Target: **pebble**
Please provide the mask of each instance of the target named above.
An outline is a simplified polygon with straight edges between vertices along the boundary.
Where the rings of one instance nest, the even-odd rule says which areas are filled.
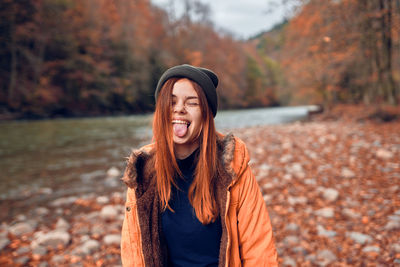
[[[64,255],[54,255],[52,258],[52,262],[57,263],[55,264],[59,264],[63,262],[64,262],[65,258],[64,259]]]
[[[309,185],[316,185],[317,184],[315,179],[309,178],[311,179],[306,179],[304,180],[304,184]]]
[[[104,235],[106,231],[106,230],[103,224],[96,224],[91,227],[91,234],[94,235]]]
[[[29,223],[25,222],[21,222],[19,223],[18,223],[9,227],[9,232],[14,235],[19,236],[30,233],[34,231],[34,228]]]
[[[50,210],[44,207],[39,207],[34,210],[34,214],[38,215],[39,216],[43,216],[48,215],[50,211],[48,211]]]
[[[300,241],[298,237],[297,236],[289,235],[291,236],[286,236],[283,241],[284,244],[288,246],[292,246],[298,244]]]
[[[110,220],[116,218],[118,214],[118,212],[116,208],[112,205],[106,205],[108,206],[104,206],[101,211],[100,214],[101,217],[106,220]]]
[[[96,251],[100,248],[100,244],[98,241],[91,239],[86,241],[81,245],[82,246],[76,248],[73,253],[73,254],[78,255],[87,255],[92,253]]]
[[[59,198],[51,202],[50,205],[54,207],[58,207],[60,206],[73,204],[77,199],[78,201],[78,197],[74,196],[70,196],[72,197],[67,197]]]
[[[282,264],[282,266],[293,266],[293,267],[297,266],[297,265],[294,259],[290,257],[284,257]]]
[[[319,209],[314,212],[316,215],[321,217],[328,218],[333,218],[334,216],[334,209],[330,207],[326,207],[326,208]]]
[[[372,241],[373,240],[371,236],[362,233],[356,232],[346,232],[346,236],[350,238],[354,241],[360,244],[364,244]]]
[[[104,185],[107,187],[115,187],[120,186],[122,182],[121,180],[116,178],[117,177],[107,177],[104,181]]]
[[[25,266],[28,262],[31,259],[27,256],[23,256],[18,258],[14,261],[17,265],[20,265]]]
[[[271,202],[272,198],[272,196],[270,195],[264,195],[263,197],[264,201],[268,204]]]
[[[99,204],[104,205],[104,204],[108,204],[110,201],[109,197],[105,196],[100,196],[96,198],[96,202]]]
[[[0,240],[0,251],[1,251],[5,248],[10,244],[10,240],[6,237],[1,237]]]
[[[325,188],[327,189],[323,189],[322,194],[324,199],[330,202],[333,202],[337,200],[339,196],[339,192],[335,189],[331,188]]]
[[[46,247],[38,245],[37,247],[36,245],[36,247],[32,249],[32,254],[38,256],[42,256],[46,255],[48,251],[47,251]]]
[[[374,246],[368,246],[366,247],[365,247],[361,250],[365,253],[374,252],[379,253],[380,251],[380,247]]]
[[[66,246],[70,241],[71,237],[69,233],[65,231],[59,230],[55,230],[44,234],[40,234],[37,238],[37,239],[32,242],[35,244],[45,246],[49,246],[53,248],[57,248],[59,245]]]
[[[109,234],[111,235],[107,235],[103,238],[103,242],[107,245],[111,245],[116,244],[114,245],[119,245],[121,241],[121,235],[113,234]]]
[[[115,167],[110,167],[112,168],[108,169],[107,174],[108,177],[117,177],[121,175],[121,172]]]
[[[338,234],[335,231],[327,230],[321,225],[317,225],[317,231],[319,236],[323,236],[331,238],[332,237],[334,237]]]
[[[388,231],[396,230],[400,229],[400,221],[396,220],[389,220],[385,226],[384,227],[385,230]]]
[[[326,266],[333,262],[335,262],[337,259],[336,255],[331,251],[326,249],[325,250],[319,251],[316,256],[316,263],[320,266]]]
[[[294,232],[299,230],[299,228],[298,224],[294,223],[290,223],[286,225],[285,228],[286,231],[294,231]]]
[[[356,219],[361,217],[361,215],[353,210],[354,209],[345,208],[342,210],[342,214],[346,217],[353,219]]]
[[[69,223],[64,219],[63,218],[59,218],[57,222],[55,227],[57,228],[55,229],[67,231],[70,227]]]
[[[393,158],[393,153],[387,150],[383,149],[378,149],[375,154],[378,158],[385,160],[387,160]]]
[[[400,243],[398,244],[394,244],[391,246],[391,250],[395,252],[396,253],[400,253]]]
[[[302,196],[298,197],[293,197],[289,196],[288,199],[289,204],[291,205],[302,204],[306,204],[307,202],[307,198]]]
[[[29,252],[31,251],[29,250],[31,250],[29,246],[23,246],[21,247],[20,247],[15,251],[17,255],[20,255],[25,254]]]
[[[355,177],[355,173],[349,169],[347,168],[343,168],[341,172],[341,176],[344,178],[350,179],[348,178],[353,178]]]

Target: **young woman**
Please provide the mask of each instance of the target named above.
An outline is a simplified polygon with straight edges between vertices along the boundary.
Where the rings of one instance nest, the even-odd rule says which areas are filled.
[[[248,164],[249,160],[248,152],[243,142],[232,135],[223,136],[215,131],[214,118],[217,112],[217,97],[216,88],[219,82],[216,74],[209,70],[184,64],[168,69],[160,79],[155,92],[156,104],[153,123],[154,143],[133,152],[129,158],[123,179],[128,186],[125,216],[122,230],[121,253],[123,266],[277,266],[277,258],[269,216],[259,188]]]

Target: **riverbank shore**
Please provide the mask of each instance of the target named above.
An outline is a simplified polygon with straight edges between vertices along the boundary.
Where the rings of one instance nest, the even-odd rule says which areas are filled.
[[[361,109],[357,111],[350,107],[315,116],[310,121],[234,130],[234,134],[245,141],[251,156],[251,166],[259,184],[270,214],[281,266],[326,266],[330,264],[344,266],[375,265],[392,266],[400,263],[400,123],[397,119],[386,124],[375,119]],[[113,185],[112,189],[101,193],[87,193],[62,196],[43,205],[28,208],[0,224],[0,266],[120,266],[119,246],[124,207],[125,187],[119,180],[122,171],[108,166],[104,180]],[[39,194],[52,194],[51,189],[43,189]],[[7,209],[13,209],[12,202]],[[8,212],[4,206],[2,212]]]

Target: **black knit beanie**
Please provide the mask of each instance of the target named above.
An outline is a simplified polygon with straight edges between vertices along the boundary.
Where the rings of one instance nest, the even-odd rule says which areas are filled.
[[[216,90],[219,81],[217,75],[209,69],[198,67],[196,67],[186,64],[175,66],[165,71],[158,82],[157,87],[155,93],[155,101],[157,102],[158,95],[161,88],[168,79],[175,77],[187,78],[195,82],[200,85],[204,92],[206,96],[209,105],[212,111],[214,117],[216,116],[218,104],[218,100]]]

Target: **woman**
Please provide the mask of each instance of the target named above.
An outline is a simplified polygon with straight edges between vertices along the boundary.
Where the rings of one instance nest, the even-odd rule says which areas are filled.
[[[216,88],[218,84],[218,77],[210,70],[184,64],[168,69],[159,80],[155,93],[156,103],[153,125],[154,143],[133,152],[129,158],[123,179],[128,186],[125,217],[122,230],[121,253],[123,266],[277,266],[277,257],[268,213],[260,191],[248,164],[249,156],[243,141],[231,135],[224,136],[216,132],[214,118],[217,112],[217,99]]]

